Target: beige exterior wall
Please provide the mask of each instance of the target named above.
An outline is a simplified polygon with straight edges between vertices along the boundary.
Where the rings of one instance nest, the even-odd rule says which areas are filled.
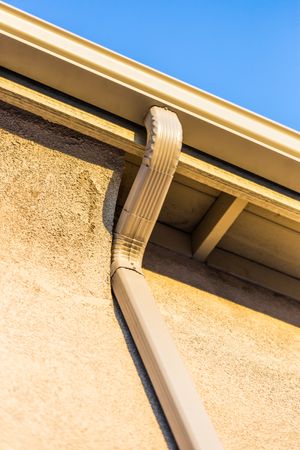
[[[122,168],[122,156],[119,151],[58,126],[53,125],[9,107],[0,111],[1,128],[0,190],[1,194],[0,249],[0,446],[1,450],[15,450],[162,449],[167,447],[152,408],[161,416],[154,398],[150,405],[141,377],[144,381],[149,397],[153,396],[141,367],[138,372],[128,348],[132,347],[126,330],[112,301],[109,278],[111,239],[115,205]]]
[[[192,374],[201,397],[226,450],[298,450],[300,443],[300,418],[299,414],[300,394],[300,332],[296,325],[300,325],[300,306],[297,302],[216,271],[185,257],[180,256],[152,244],[145,257],[146,277],[179,350]]]
[[[1,110],[0,211],[0,356],[0,450],[81,449],[154,449],[175,448],[160,409],[118,309],[111,298],[109,276],[111,238],[115,206],[122,169],[122,155],[118,150],[10,107],[6,106]],[[299,333],[296,325],[299,318],[299,303],[209,269],[203,265],[150,244],[145,259],[146,277],[181,353],[192,373],[198,389],[226,450],[271,450],[298,449],[300,444],[299,399]]]

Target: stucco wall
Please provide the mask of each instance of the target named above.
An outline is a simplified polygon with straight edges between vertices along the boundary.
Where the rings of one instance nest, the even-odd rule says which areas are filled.
[[[154,449],[167,448],[160,426],[164,430],[167,440],[169,435],[159,409],[119,313],[111,297],[109,278],[111,239],[115,205],[122,168],[122,154],[117,150],[13,108],[4,106],[0,112],[1,131],[0,136],[0,293],[0,450],[7,450]]]
[[[111,297],[109,279],[111,237],[115,205],[122,168],[122,154],[115,149],[11,107],[3,105],[0,115],[2,130],[0,134],[0,292],[0,449],[32,450],[81,449],[118,449],[127,450],[176,448],[118,308]],[[145,257],[146,277],[184,360],[192,373],[200,394],[222,440],[225,450],[291,450],[299,448],[299,333],[296,325],[299,321],[299,303],[210,269],[201,264],[150,244]]]
[[[208,268],[197,262],[150,244],[145,259],[146,277],[181,354],[192,374],[199,392],[210,415],[226,450],[298,450],[300,446],[300,332],[296,325],[300,326],[300,303]]]

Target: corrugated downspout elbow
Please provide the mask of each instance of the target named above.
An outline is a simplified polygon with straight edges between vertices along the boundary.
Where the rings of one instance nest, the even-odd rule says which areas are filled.
[[[124,267],[141,273],[142,258],[148,241],[161,209],[177,166],[182,144],[182,128],[176,114],[159,107],[152,107],[144,120],[147,131],[147,142],[144,156],[139,170],[123,209],[115,230],[112,257],[112,276],[117,268]]]
[[[114,236],[111,267],[112,287],[156,392],[178,445],[183,450],[222,450],[221,445],[190,377],[180,357],[161,316],[142,272],[142,258],[148,241],[161,209],[177,166],[182,144],[182,128],[176,114],[166,109],[154,106],[149,111],[145,119],[148,136],[144,158],[118,221]]]

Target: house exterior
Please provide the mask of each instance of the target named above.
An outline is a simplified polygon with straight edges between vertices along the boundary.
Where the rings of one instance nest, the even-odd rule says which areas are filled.
[[[177,115],[183,131],[183,145],[177,168],[144,256],[143,272],[161,314],[224,449],[298,449],[300,444],[299,393],[300,207],[300,144],[299,133],[166,76],[2,3],[0,9],[3,22],[0,40],[1,77],[0,82],[1,115],[0,205],[1,323],[0,449],[176,449],[176,441],[149,377],[132,337],[130,329],[111,290],[111,260],[113,232],[142,160],[146,142],[144,119],[151,107],[167,108]]]

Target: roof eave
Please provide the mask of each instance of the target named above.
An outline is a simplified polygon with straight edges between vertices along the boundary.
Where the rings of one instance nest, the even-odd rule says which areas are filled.
[[[183,127],[185,144],[249,171],[295,191],[300,193],[300,136],[297,132],[179,81],[117,54],[5,4],[1,4],[0,8],[4,23],[0,36],[1,47],[0,60],[2,66],[138,124],[142,124],[145,114],[152,105],[165,106],[177,113]]]

